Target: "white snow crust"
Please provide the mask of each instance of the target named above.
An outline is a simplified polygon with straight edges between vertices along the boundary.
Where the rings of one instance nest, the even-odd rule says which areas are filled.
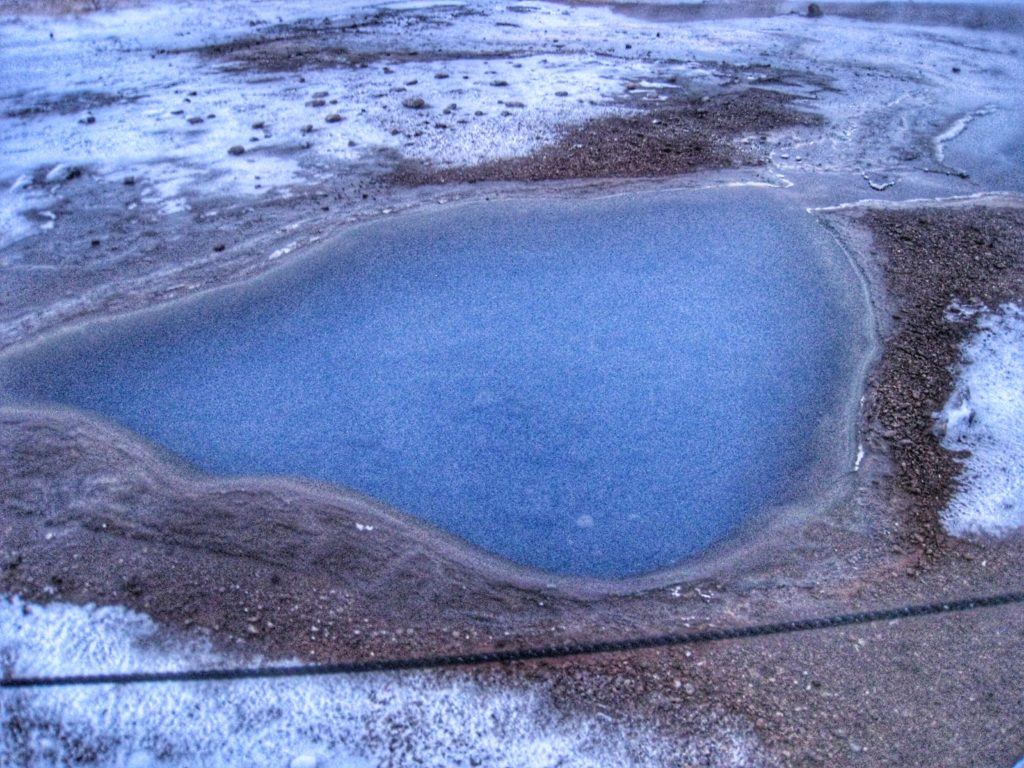
[[[1024,526],[1024,311],[1017,304],[1005,304],[998,311],[977,313],[977,331],[965,346],[954,390],[943,410],[937,415],[940,430],[944,429],[943,446],[952,451],[970,451],[964,458],[959,487],[943,516],[944,526],[953,535],[985,534],[1000,535]],[[968,318],[975,312],[959,313]]]
[[[181,768],[199,766],[274,766],[352,768],[371,766],[607,767],[683,765],[710,751],[716,766],[758,765],[753,735],[717,733],[714,743],[699,739],[672,745],[650,732],[611,719],[560,714],[538,690],[485,687],[466,679],[403,674],[348,677],[64,688],[0,692],[0,765],[37,768],[85,764],[113,768]],[[120,608],[53,604],[42,606],[12,598],[0,600],[0,674],[24,676],[222,667],[240,663],[195,640],[170,642],[149,617]]]

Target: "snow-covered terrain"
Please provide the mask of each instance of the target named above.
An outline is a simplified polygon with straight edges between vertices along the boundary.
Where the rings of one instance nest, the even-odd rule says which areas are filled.
[[[745,766],[760,764],[753,735],[720,734],[716,744],[707,739],[668,744],[649,731],[604,718],[560,715],[539,691],[488,687],[466,681],[405,674],[329,678],[66,688],[0,692],[0,765],[30,768],[85,764],[114,768],[183,768],[197,766],[291,766],[295,768],[362,768],[366,766],[482,766],[518,768],[664,766],[711,758],[702,765]],[[0,674],[25,676],[117,671],[170,670],[221,667],[239,661],[214,653],[201,641],[170,645],[149,618],[123,609],[55,604],[40,607],[17,599],[0,601]]]
[[[893,179],[901,172],[941,162],[941,140],[934,159],[915,156],[915,145],[939,134],[951,137],[963,116],[1011,110],[1021,73],[1013,36],[984,34],[985,64],[967,62],[964,50],[981,46],[979,32],[952,28],[911,28],[826,17],[813,23],[797,14],[723,22],[664,23],[599,7],[566,7],[541,3],[391,3],[263,0],[157,1],[78,16],[0,15],[0,247],[51,227],[71,179],[46,176],[59,163],[100,185],[136,184],[139,212],[154,205],[162,214],[189,210],[199,199],[228,195],[289,197],[298,187],[324,181],[347,188],[399,157],[445,166],[523,155],[551,139],[559,127],[624,108],[616,101],[627,93],[657,100],[669,89],[696,89],[740,82],[795,93],[831,118],[825,134],[776,147],[772,158],[780,169],[854,170]]]
[[[968,451],[958,489],[943,517],[946,528],[955,535],[984,533],[997,535],[1024,526],[1024,443],[1024,311],[1017,304],[1007,304],[993,312],[985,311],[977,318],[977,331],[965,346],[954,392],[938,417],[945,432],[942,445],[950,451]]]

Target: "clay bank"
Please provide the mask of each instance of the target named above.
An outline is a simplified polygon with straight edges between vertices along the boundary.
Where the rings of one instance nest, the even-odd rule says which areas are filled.
[[[600,199],[519,201],[469,205],[361,226],[303,261],[248,285],[133,316],[79,327],[0,359],[0,381],[8,403],[67,405],[108,418],[213,474],[281,475],[332,482],[414,515],[515,563],[562,575],[616,578],[665,569],[728,538],[746,520],[814,497],[853,467],[853,407],[869,339],[864,286],[843,251],[811,215],[777,190],[747,188],[619,195]]]

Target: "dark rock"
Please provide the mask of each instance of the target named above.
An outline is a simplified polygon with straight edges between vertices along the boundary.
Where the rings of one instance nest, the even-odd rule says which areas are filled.
[[[339,123],[344,119],[341,115],[336,113],[332,113],[325,118],[326,123]]]
[[[326,105],[326,101],[320,98],[316,98],[307,103],[307,106],[316,107],[318,108]]]
[[[266,126],[264,121],[257,121],[253,123],[251,127],[256,130],[262,129]]]
[[[213,251],[217,252],[221,252],[225,250],[226,247],[225,244],[220,243],[213,245]]]
[[[820,18],[824,15],[822,10],[818,3],[813,2],[808,5],[807,14],[807,18]]]
[[[313,125],[307,124],[300,129],[301,133],[306,134],[312,133],[314,129]]]
[[[402,105],[407,108],[412,109],[422,109],[426,107],[426,102],[420,97],[410,97],[403,100]]]
[[[204,118],[198,116],[194,116],[188,118],[187,122],[193,125],[200,124],[204,122]]]
[[[230,155],[237,156],[244,154],[246,150],[242,145],[236,145],[229,148],[228,152]]]
[[[505,87],[509,85],[507,81],[500,79],[495,80],[491,81],[490,85],[496,87]]]

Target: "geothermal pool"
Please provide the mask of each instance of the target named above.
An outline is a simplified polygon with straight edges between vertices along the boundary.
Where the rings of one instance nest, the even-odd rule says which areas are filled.
[[[569,200],[502,201],[433,209],[358,226],[317,254],[254,281],[154,310],[84,325],[14,351],[0,361],[0,389],[6,402],[57,403],[84,409],[132,430],[211,474],[300,476],[351,488],[517,563],[564,575],[615,578],[656,571],[698,554],[806,492],[810,477],[844,470],[823,459],[847,438],[821,441],[823,425],[839,423],[859,369],[866,311],[858,278],[837,246],[808,213],[774,190],[733,188]]]

